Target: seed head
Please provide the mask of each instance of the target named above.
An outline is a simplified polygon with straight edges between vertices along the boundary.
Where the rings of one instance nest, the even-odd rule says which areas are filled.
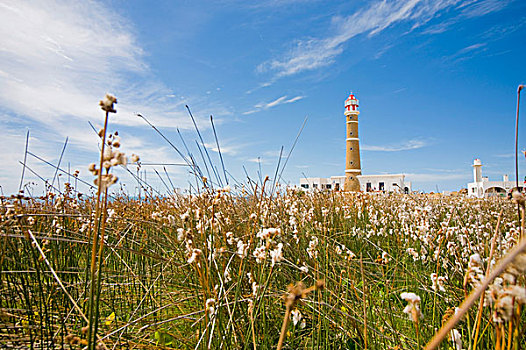
[[[116,109],[115,111],[113,104],[117,103],[117,99],[113,96],[112,95],[107,93],[105,96],[105,98],[99,102],[99,104],[101,107],[101,109],[109,113],[116,113]]]

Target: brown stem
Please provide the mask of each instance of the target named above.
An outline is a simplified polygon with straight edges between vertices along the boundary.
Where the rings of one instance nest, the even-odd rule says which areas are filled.
[[[283,345],[284,340],[287,332],[287,330],[290,320],[291,307],[288,305],[287,305],[286,309],[285,318],[284,316],[282,327],[279,341],[277,346],[277,350],[281,350]]]
[[[100,201],[102,190],[102,168],[103,168],[106,132],[108,121],[109,112],[106,111],[103,131],[98,178],[98,185],[95,217],[93,229],[95,231],[92,237],[93,241],[92,245],[90,273],[90,285],[89,306],[89,310],[88,345],[90,350],[94,348],[95,342],[94,315],[95,280],[96,266],[96,261],[99,233],[99,217],[101,213]]]

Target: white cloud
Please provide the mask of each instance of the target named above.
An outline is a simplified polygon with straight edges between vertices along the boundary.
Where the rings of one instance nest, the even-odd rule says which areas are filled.
[[[282,158],[281,163],[283,165],[284,160],[287,156],[288,155],[286,151],[284,150],[282,154],[280,150],[266,150],[268,151],[263,151],[260,156],[246,159],[246,161],[253,163],[260,163],[264,165],[275,165],[278,161],[280,157],[280,152],[281,153],[281,158]]]
[[[383,0],[374,2],[366,8],[358,11],[347,17],[333,17],[333,29],[331,35],[319,38],[310,38],[297,41],[292,49],[281,58],[270,60],[259,65],[257,69],[261,72],[266,71],[274,72],[276,78],[287,76],[329,65],[345,50],[345,44],[351,39],[362,34],[366,34],[371,37],[398,23],[406,22],[412,24],[411,31],[427,23],[442,11],[454,6],[462,7],[462,18],[481,16],[500,9],[506,5],[507,1],[502,4],[498,4],[499,0],[487,0],[468,6],[471,2],[456,0],[397,0],[389,1]],[[440,32],[446,30],[448,26],[442,26],[433,32]]]
[[[513,153],[509,153],[507,154],[498,154],[494,155],[495,157],[502,158],[514,158],[515,156],[515,154]],[[519,152],[519,156],[520,158],[520,154]]]
[[[470,58],[477,54],[479,52],[485,51],[488,49],[486,48],[487,44],[485,43],[476,43],[463,48],[459,50],[455,53],[445,58],[445,60],[462,61]]]
[[[254,113],[274,107],[278,106],[279,105],[293,103],[305,98],[305,96],[297,96],[292,98],[288,98],[288,96],[284,95],[272,101],[268,102],[261,102],[255,105],[253,109],[243,113],[245,115],[253,114]]]
[[[174,93],[153,75],[143,58],[143,50],[136,41],[129,24],[110,9],[95,1],[42,1],[24,2],[6,0],[0,7],[0,35],[3,39],[0,59],[2,70],[0,77],[0,102],[3,107],[58,130],[68,129],[56,126],[67,120],[77,122],[100,117],[101,113],[97,103],[107,91],[115,93],[119,101],[117,108],[120,114],[111,122],[129,126],[143,126],[144,122],[134,116],[134,112],[140,112],[149,117],[158,127],[171,127],[188,128],[192,125],[185,111],[184,104],[193,105],[193,100],[174,100]]]
[[[428,144],[426,141],[417,139],[413,139],[415,140],[411,140],[399,144],[391,145],[376,146],[372,145],[361,145],[361,149],[365,151],[375,151],[390,152],[394,152],[410,150],[418,149],[427,146]]]
[[[512,0],[484,0],[482,1],[468,1],[469,5],[464,8],[461,14],[467,18],[483,16],[484,15],[501,10],[509,4]]]
[[[28,1],[6,0],[0,3],[0,36],[2,40],[0,47],[0,104],[5,115],[0,116],[3,121],[14,123],[20,128],[28,128],[40,138],[40,143],[30,142],[31,148],[37,155],[69,136],[71,151],[96,153],[97,138],[88,125],[88,120],[101,125],[104,116],[97,102],[108,92],[114,93],[118,97],[117,115],[111,115],[110,130],[122,127],[141,127],[141,131],[149,128],[143,120],[135,116],[135,112],[140,112],[159,128],[176,128],[184,129],[192,127],[191,121],[186,112],[184,105],[206,105],[193,98],[179,98],[151,72],[144,58],[143,50],[135,38],[131,24],[103,3],[90,0],[62,0]],[[138,148],[129,150],[147,157],[158,155],[166,156],[165,161],[176,160],[171,151],[146,141],[144,134],[132,138],[141,144]],[[0,160],[9,168],[19,168],[18,159],[6,155],[23,154],[23,142],[10,142]],[[18,186],[17,181],[6,181],[10,176],[2,175],[2,185],[12,191]],[[220,105],[214,103],[214,115],[224,115],[229,113]],[[13,131],[2,127],[0,137],[7,141]],[[209,115],[211,111],[202,110],[194,112],[196,117]],[[202,128],[208,128],[209,124],[202,122]]]
[[[241,144],[235,143],[230,140],[226,139],[228,140],[220,140],[219,148],[217,148],[217,144],[215,143],[205,143],[205,146],[207,149],[217,153],[219,153],[220,148],[222,154],[225,155],[236,156],[248,146],[248,144]]]

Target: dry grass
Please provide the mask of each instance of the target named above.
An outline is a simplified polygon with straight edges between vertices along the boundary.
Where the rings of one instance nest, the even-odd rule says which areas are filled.
[[[515,203],[505,198],[471,199],[461,196],[381,194],[309,193],[283,188],[267,179],[220,189],[203,176],[197,164],[188,158],[200,184],[193,195],[154,195],[146,183],[142,198],[129,197],[120,192],[106,192],[113,177],[91,167],[99,185],[98,196],[78,195],[69,183],[38,198],[21,195],[1,199],[0,246],[0,345],[9,348],[91,348],[126,349],[166,348],[313,349],[419,349],[450,319],[442,349],[519,349],[525,346],[522,304],[526,301],[524,274],[526,262],[523,253],[507,262],[501,272],[491,267],[515,247],[522,233]],[[481,309],[464,307],[462,317],[453,315],[455,308],[467,300],[484,300]],[[324,281],[324,289],[303,287],[316,285],[317,281]],[[104,168],[104,150],[98,169]],[[487,274],[498,279],[484,279]]]

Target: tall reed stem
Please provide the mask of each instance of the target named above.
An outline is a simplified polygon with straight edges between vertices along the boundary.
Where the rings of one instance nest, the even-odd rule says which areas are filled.
[[[99,289],[96,285],[96,271],[97,269],[96,260],[98,248],[98,241],[100,233],[100,217],[102,209],[101,206],[102,182],[102,173],[106,140],[106,133],[109,116],[109,112],[106,110],[104,125],[102,134],[102,143],[100,157],[98,180],[97,196],[95,217],[94,221],[92,239],[91,263],[90,272],[89,312],[88,315],[89,322],[88,329],[88,349],[91,350],[95,348],[95,342],[97,330],[97,322],[96,318],[98,314],[97,310],[95,310],[95,297],[96,299],[95,291]]]

